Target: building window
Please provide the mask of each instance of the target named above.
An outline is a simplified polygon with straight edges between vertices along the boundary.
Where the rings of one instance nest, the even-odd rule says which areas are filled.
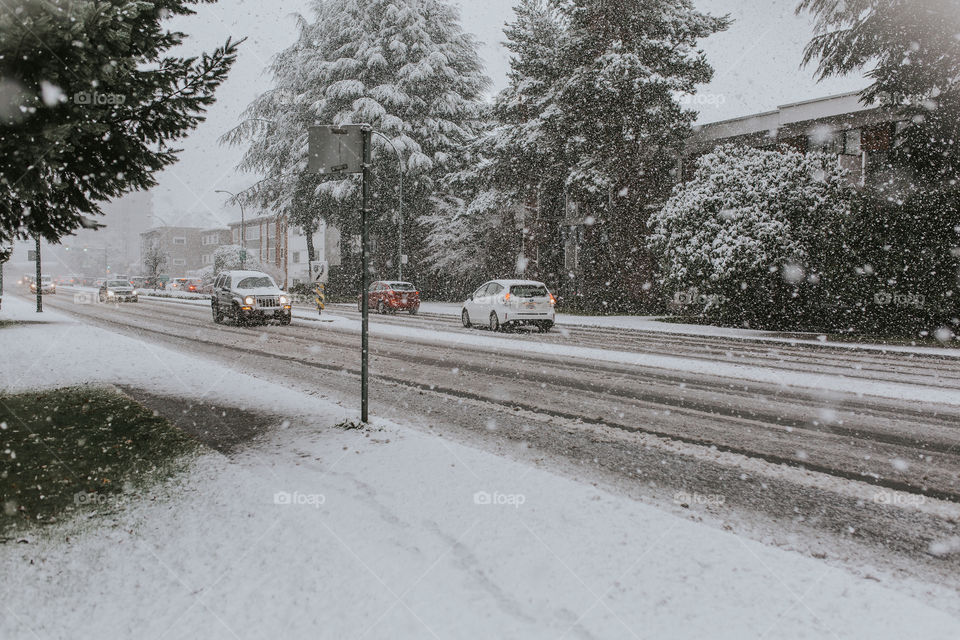
[[[173,237],[171,242],[175,245],[185,245],[186,243],[186,237]]]
[[[276,248],[271,246],[268,251],[268,256],[267,258],[268,262],[275,262],[276,258]]]
[[[239,228],[234,228],[232,234],[233,232],[233,243],[235,244],[239,244],[240,236],[240,232]]]
[[[206,254],[202,256],[201,261],[203,265],[213,264],[214,260],[213,259],[213,255],[211,254]]]
[[[849,155],[861,155],[861,133],[860,129],[852,129],[844,132],[844,154]]]
[[[292,259],[292,263],[297,264],[301,263],[300,262],[300,253],[299,251],[295,251],[291,253]]]
[[[870,153],[884,152],[890,150],[892,146],[893,138],[892,125],[888,123],[865,128],[862,132],[861,144],[863,149]]]
[[[260,237],[260,226],[249,226],[246,231],[246,239],[251,240],[258,240]]]
[[[184,259],[173,259],[171,263],[175,266],[185,266],[186,264],[186,260]]]

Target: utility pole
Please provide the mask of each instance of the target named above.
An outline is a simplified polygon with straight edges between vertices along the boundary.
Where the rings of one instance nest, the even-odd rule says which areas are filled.
[[[35,255],[36,259],[35,263],[36,269],[36,313],[42,313],[42,285],[41,262],[41,246],[39,233],[35,237]]]

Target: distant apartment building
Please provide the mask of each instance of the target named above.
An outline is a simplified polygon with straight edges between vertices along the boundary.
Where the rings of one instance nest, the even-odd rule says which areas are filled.
[[[230,234],[229,229],[205,229],[194,227],[172,226],[158,226],[150,229],[140,234],[141,260],[141,270],[147,270],[143,264],[143,257],[149,249],[158,248],[168,255],[166,273],[174,277],[189,275],[213,264],[213,253],[221,244],[229,244]]]
[[[232,244],[244,246],[249,254],[263,264],[272,266],[283,275],[284,286],[290,286],[309,281],[309,261],[307,238],[299,227],[289,225],[285,216],[272,214],[253,217],[244,221],[243,232],[240,221],[229,223]],[[337,229],[321,222],[313,237],[315,260],[326,261],[332,266],[338,266],[340,262],[340,235]]]
[[[214,266],[214,253],[222,246],[226,246],[232,244],[232,236],[230,228],[213,228],[200,231],[201,259],[202,268]]]
[[[837,154],[839,165],[848,170],[851,182],[859,184],[875,173],[885,171],[889,164],[888,157],[902,123],[897,121],[901,116],[888,104],[862,104],[858,91],[783,105],[775,110],[697,126],[687,146],[687,151],[682,162],[681,176],[687,180],[692,174],[693,160],[720,144],[739,143],[754,147],[769,148],[783,144],[802,152],[819,151]]]

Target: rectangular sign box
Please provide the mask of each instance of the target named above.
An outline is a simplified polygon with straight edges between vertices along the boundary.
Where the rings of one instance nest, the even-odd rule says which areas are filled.
[[[353,125],[333,126],[327,125],[310,127],[308,131],[308,171],[326,175],[337,175],[358,173],[362,172],[363,141],[363,132],[366,125]]]

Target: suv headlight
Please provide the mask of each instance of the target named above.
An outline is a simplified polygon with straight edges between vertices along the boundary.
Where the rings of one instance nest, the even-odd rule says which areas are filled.
[[[108,297],[109,296],[113,296],[116,294],[113,291],[109,290],[107,292]]]
[[[282,294],[279,298],[280,305],[281,304],[286,304],[288,303],[288,299],[287,296],[283,295]]]
[[[244,299],[244,303],[247,305],[253,305],[255,301],[254,297],[250,296],[246,296]]]

